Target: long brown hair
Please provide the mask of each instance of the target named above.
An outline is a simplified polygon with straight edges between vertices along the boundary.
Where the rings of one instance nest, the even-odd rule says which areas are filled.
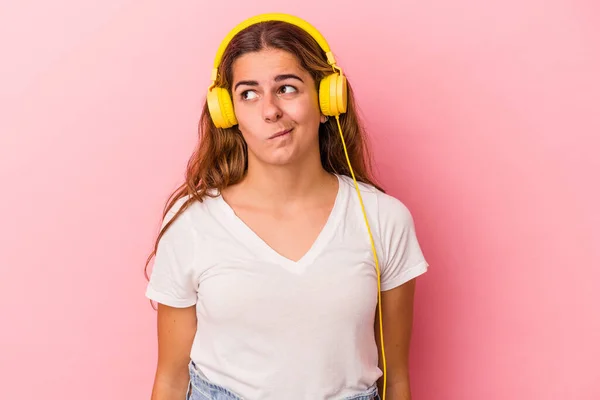
[[[163,210],[163,220],[176,202],[183,197],[189,197],[162,228],[155,242],[154,250],[147,259],[144,272],[148,280],[147,268],[151,259],[155,256],[161,237],[177,217],[194,201],[202,202],[204,197],[220,193],[222,189],[239,182],[244,178],[247,170],[247,146],[237,126],[226,129],[216,128],[212,121],[205,101],[199,123],[199,138],[198,143],[188,162],[185,177],[185,182],[171,194]],[[232,39],[224,53],[219,69],[219,79],[216,84],[231,91],[232,73],[232,64],[239,57],[244,54],[270,48],[284,50],[296,56],[302,68],[310,73],[316,84],[317,91],[321,79],[333,72],[332,68],[327,62],[325,54],[313,37],[295,25],[279,21],[268,21],[252,25],[239,33]],[[348,103],[346,113],[340,115],[339,119],[353,171],[357,181],[369,184],[383,191],[373,178],[371,171],[371,160],[363,126],[359,118],[352,88],[348,81]],[[336,120],[332,118],[327,122],[320,125],[319,134],[321,161],[325,170],[333,174],[351,176]]]

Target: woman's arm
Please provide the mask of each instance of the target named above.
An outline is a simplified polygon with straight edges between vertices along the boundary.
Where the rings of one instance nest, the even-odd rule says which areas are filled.
[[[151,400],[185,400],[189,379],[188,365],[190,360],[190,351],[196,331],[197,322],[195,306],[184,308],[176,308],[164,305],[159,303],[157,320],[158,328],[158,360]]]
[[[409,372],[409,351],[413,319],[413,308],[416,279],[415,278],[398,287],[381,293],[383,321],[384,344],[386,359],[387,381],[386,400],[411,400]],[[381,349],[379,323],[379,315],[377,312],[375,323],[375,334],[380,356],[379,366],[383,371],[383,365],[381,357]],[[383,376],[378,383],[382,397]]]

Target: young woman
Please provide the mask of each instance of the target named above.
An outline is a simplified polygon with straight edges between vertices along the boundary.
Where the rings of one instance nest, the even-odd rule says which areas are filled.
[[[185,181],[166,205],[162,228],[150,259],[156,256],[146,295],[158,304],[158,361],[152,393],[152,400],[260,399],[265,400],[379,399],[410,400],[408,353],[412,326],[415,279],[429,267],[421,251],[410,212],[400,201],[384,192],[371,178],[365,135],[356,112],[353,93],[326,42],[312,26],[294,16],[268,13],[243,22],[224,41],[216,57],[213,81],[201,116],[199,144],[189,163]]]

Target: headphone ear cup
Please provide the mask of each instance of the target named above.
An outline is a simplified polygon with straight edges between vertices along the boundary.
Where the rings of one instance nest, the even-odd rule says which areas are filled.
[[[341,114],[346,113],[347,109],[347,82],[346,77],[338,74],[336,79],[337,83],[336,88],[336,103],[338,108],[338,112]]]
[[[319,87],[319,101],[321,112],[327,116],[336,116],[346,112],[347,110],[347,87],[346,78],[337,73],[330,74],[321,80]]]
[[[227,89],[216,87],[208,91],[207,97],[207,101],[210,115],[213,122],[217,128],[229,128],[237,124],[238,122],[236,118],[231,98]]]

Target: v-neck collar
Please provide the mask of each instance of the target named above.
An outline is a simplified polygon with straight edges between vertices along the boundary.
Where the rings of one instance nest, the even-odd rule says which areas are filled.
[[[252,247],[260,250],[261,256],[265,256],[265,261],[269,261],[289,268],[291,272],[302,273],[305,267],[311,264],[319,255],[328,242],[332,237],[338,224],[338,219],[341,213],[346,193],[346,184],[341,177],[336,174],[338,181],[338,189],[334,204],[324,225],[315,239],[307,252],[297,261],[287,258],[276,251],[259,236],[240,218],[237,215],[231,206],[225,201],[220,194],[217,198],[217,203],[231,223],[234,223],[234,231],[236,235],[241,235],[240,239],[247,243]]]

